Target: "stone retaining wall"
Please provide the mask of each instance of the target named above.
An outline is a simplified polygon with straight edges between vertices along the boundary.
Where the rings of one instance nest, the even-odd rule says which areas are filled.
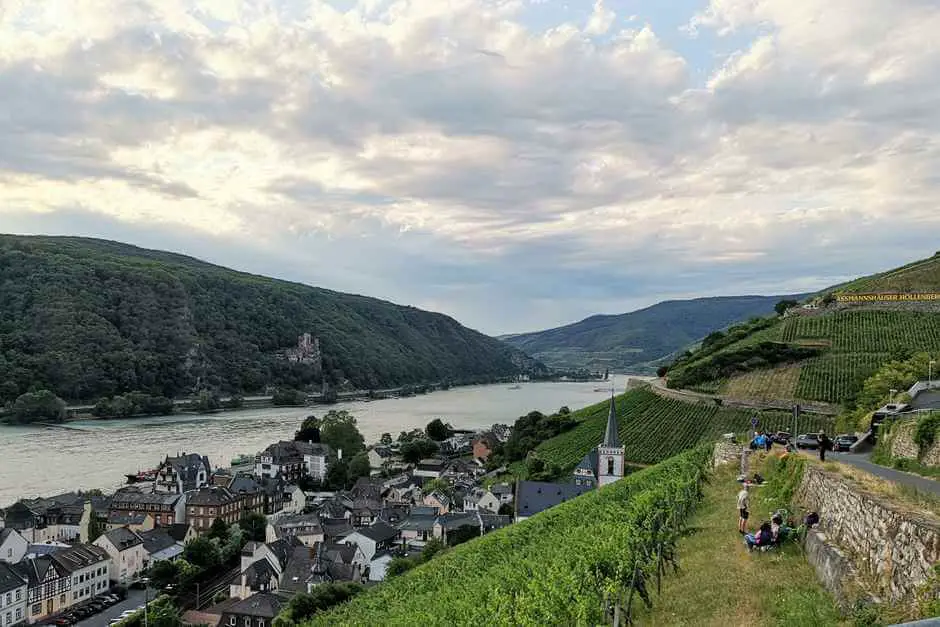
[[[828,541],[826,534],[815,530],[808,530],[805,541],[806,559],[815,569],[818,578],[823,585],[832,595],[839,606],[846,610],[851,608],[861,595],[871,602],[878,602],[864,593],[859,583],[857,570],[850,557],[843,551]]]
[[[742,456],[745,449],[743,445],[730,442],[726,440],[722,440],[716,443],[713,456],[713,463],[714,467],[735,462],[740,465]]]
[[[914,439],[914,433],[916,426],[916,420],[905,420],[892,426],[890,452],[892,457],[901,458],[917,459],[920,453],[919,448]],[[925,466],[940,466],[940,442],[935,442],[925,453],[920,460]]]
[[[865,588],[878,597],[890,600],[899,600],[912,597],[931,576],[934,565],[940,562],[940,522],[906,510],[882,497],[867,492],[848,479],[814,466],[808,465],[794,499],[804,507],[817,511],[820,517],[819,529],[851,559]]]

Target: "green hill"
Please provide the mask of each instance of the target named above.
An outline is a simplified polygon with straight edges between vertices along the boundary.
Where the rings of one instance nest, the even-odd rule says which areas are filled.
[[[851,407],[865,380],[891,360],[907,358],[918,352],[940,353],[940,302],[889,302],[845,305],[832,302],[816,310],[802,311],[797,315],[767,319],[757,324],[742,325],[724,337],[714,336],[696,350],[679,357],[669,370],[669,386],[725,394],[737,398],[771,399],[841,403]],[[863,293],[933,293],[940,290],[940,255],[825,290],[820,294]]]
[[[647,464],[656,463],[704,442],[717,440],[722,434],[730,432],[743,433],[751,430],[751,417],[757,416],[763,429],[770,431],[782,430],[802,432],[832,428],[832,420],[822,416],[803,413],[795,426],[790,412],[722,408],[714,405],[693,404],[661,397],[646,388],[638,388],[618,397],[616,402],[620,439],[625,448],[625,457],[628,462]],[[609,400],[581,410],[575,414],[580,422],[575,428],[543,442],[535,449],[538,456],[547,462],[555,464],[567,473],[593,448],[602,440],[609,408]]]
[[[639,372],[652,370],[652,364],[701,339],[710,333],[736,322],[773,313],[775,304],[783,299],[804,297],[800,296],[738,296],[665,301],[634,312],[617,315],[596,315],[576,323],[543,331],[505,336],[500,338],[552,367],[624,371]]]
[[[424,564],[363,593],[334,610],[314,617],[309,625],[377,625],[429,627],[459,625],[584,625],[611,624],[603,602],[612,593],[626,594],[634,581],[646,581],[643,590],[654,594],[659,569],[674,561],[674,549],[685,521],[698,501],[711,459],[711,446],[704,446],[547,510],[529,519],[458,546]]]
[[[70,400],[87,400],[134,390],[173,397],[189,394],[198,383],[227,392],[261,392],[270,384],[319,387],[323,380],[331,384],[347,382],[362,389],[432,381],[483,381],[540,367],[529,358],[497,340],[464,327],[448,316],[374,299],[234,271],[188,257],[102,240],[65,237],[29,237],[0,235],[0,392],[8,398],[34,387],[45,387]],[[283,357],[304,332],[320,338],[322,358],[293,364]]]

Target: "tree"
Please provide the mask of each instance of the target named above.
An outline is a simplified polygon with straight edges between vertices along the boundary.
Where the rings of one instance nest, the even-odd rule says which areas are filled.
[[[106,531],[105,526],[94,512],[92,512],[89,522],[88,531],[88,538],[87,543],[92,543]]]
[[[267,519],[263,514],[252,512],[245,515],[240,519],[239,525],[243,532],[243,539],[247,541],[264,542],[266,537]]]
[[[275,406],[303,406],[306,402],[307,395],[302,391],[297,389],[286,387],[278,387],[275,391],[272,397],[272,404]]]
[[[314,587],[310,593],[299,593],[293,596],[287,606],[278,615],[274,620],[273,627],[286,627],[298,624],[311,618],[316,614],[331,608],[350,599],[360,593],[363,589],[362,585],[354,582],[323,583]]]
[[[209,538],[218,540],[220,542],[224,542],[228,540],[229,533],[228,524],[220,518],[215,518],[211,526],[207,535]]]
[[[323,486],[328,490],[341,490],[346,488],[348,476],[348,463],[346,459],[336,459],[329,463],[326,474],[323,481]]]
[[[449,426],[444,424],[440,418],[436,418],[427,425],[426,430],[427,436],[431,439],[439,442],[448,439],[452,434],[452,430]]]
[[[390,433],[386,432],[381,435],[380,442],[381,445],[386,446],[391,445],[393,442],[392,437]]]
[[[399,575],[413,568],[419,564],[418,560],[414,558],[404,557],[396,557],[391,560],[386,568],[386,578]]]
[[[364,439],[357,427],[356,418],[344,410],[331,410],[323,418],[321,422],[321,441],[330,446],[335,450],[343,452],[344,457],[351,457],[365,449]]]
[[[406,443],[401,446],[400,453],[404,461],[408,463],[417,463],[421,460],[436,454],[439,449],[438,445],[432,441],[424,439],[417,439]]]
[[[317,443],[321,443],[321,422],[316,416],[312,415],[304,419],[299,430],[295,434],[294,440],[299,441]]]
[[[558,415],[565,416],[569,415],[571,412],[570,408],[567,405],[560,407],[557,413]]]
[[[788,309],[798,306],[799,302],[795,300],[791,299],[783,299],[776,303],[774,308],[776,313],[779,315],[783,315]]]
[[[214,411],[221,408],[221,403],[218,394],[206,389],[202,389],[197,395],[192,404],[193,410],[204,413]]]
[[[196,537],[185,545],[183,554],[183,558],[198,568],[205,570],[211,569],[217,566],[220,562],[220,554],[218,546],[207,537]]]
[[[432,538],[426,543],[421,555],[422,562],[428,562],[436,555],[447,548],[443,541],[437,538]]]
[[[8,403],[13,403],[19,395],[19,388],[15,382],[7,380],[0,384],[0,405],[4,405]]]
[[[426,494],[436,491],[451,497],[453,494],[453,486],[445,480],[440,478],[428,480],[422,487],[422,491]]]
[[[498,511],[498,515],[511,516],[515,515],[514,508],[512,504],[508,503],[504,503],[500,505]]]
[[[162,589],[171,584],[178,584],[178,579],[180,571],[176,562],[169,560],[161,560],[154,563],[149,570],[149,577],[153,588]]]
[[[347,469],[347,485],[355,482],[357,478],[370,476],[371,470],[371,465],[367,453],[361,452],[354,456],[349,462]]]
[[[62,422],[66,416],[66,405],[63,400],[48,390],[40,390],[23,394],[16,398],[12,410],[12,415],[14,422],[23,423],[29,423],[39,421],[47,421]]]

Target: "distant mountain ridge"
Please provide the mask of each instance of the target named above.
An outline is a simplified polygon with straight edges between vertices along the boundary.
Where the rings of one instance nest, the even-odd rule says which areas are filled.
[[[541,361],[550,367],[563,368],[581,367],[642,372],[652,370],[655,363],[700,340],[710,333],[749,318],[773,313],[775,304],[784,299],[804,299],[806,294],[794,295],[708,297],[685,300],[667,300],[637,311],[616,315],[595,315],[569,325],[535,332],[500,336],[502,340]]]
[[[88,400],[133,391],[176,397],[190,395],[197,386],[229,393],[258,393],[273,385],[319,390],[324,382],[333,386],[344,382],[363,390],[426,382],[478,382],[544,369],[521,351],[463,326],[448,316],[383,301],[240,272],[181,255],[92,238],[0,235],[0,404],[32,388],[46,388],[71,401]],[[299,346],[298,338],[307,332],[320,343]]]

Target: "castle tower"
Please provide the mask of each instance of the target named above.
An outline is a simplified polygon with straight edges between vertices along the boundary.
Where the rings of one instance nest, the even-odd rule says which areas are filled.
[[[624,476],[624,461],[625,451],[619,440],[619,427],[616,413],[615,398],[612,390],[607,426],[603,442],[597,448],[597,476],[599,485],[603,486],[616,481]]]

